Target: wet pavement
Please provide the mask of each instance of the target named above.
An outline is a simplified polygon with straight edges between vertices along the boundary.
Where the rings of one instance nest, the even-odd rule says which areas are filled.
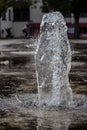
[[[70,79],[70,81],[74,96],[78,101],[78,107],[76,108],[71,108],[67,109],[59,108],[47,110],[42,110],[37,107],[38,101],[36,76],[35,65],[35,60],[34,58],[37,45],[35,42],[35,39],[21,39],[17,40],[5,40],[0,41],[0,130],[87,130],[87,101],[86,103],[87,95],[87,41],[85,40],[75,41],[71,40],[70,43],[71,43],[72,57],[72,65],[71,70],[69,75]]]
[[[71,40],[72,55],[72,65],[70,75],[71,86],[72,86],[74,92],[77,93],[86,94],[87,96],[87,42],[85,41],[84,40],[81,44],[81,40],[78,44],[78,40],[76,43],[72,43],[72,42]]]

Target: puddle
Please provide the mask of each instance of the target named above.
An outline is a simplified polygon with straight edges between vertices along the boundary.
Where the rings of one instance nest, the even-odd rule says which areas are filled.
[[[32,55],[28,56],[21,56],[17,57],[19,56],[15,57],[9,57],[8,59],[8,56],[6,60],[6,58],[2,58],[0,62],[0,74],[4,73],[17,72],[25,72],[29,73],[30,72],[35,73],[35,67],[34,60],[34,56],[30,56]]]

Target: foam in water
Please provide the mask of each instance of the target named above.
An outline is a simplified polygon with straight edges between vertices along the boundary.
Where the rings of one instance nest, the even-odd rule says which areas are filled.
[[[50,12],[52,13],[48,13],[43,16],[42,21],[40,27],[40,36],[38,42],[39,42],[39,46],[37,50],[36,57],[36,70],[37,76],[38,90],[39,102],[40,106],[58,106],[62,105],[65,106],[69,106],[72,104],[73,98],[72,94],[72,90],[70,86],[68,76],[71,66],[71,53],[69,41],[67,35],[67,29],[66,24],[62,15],[60,12]]]

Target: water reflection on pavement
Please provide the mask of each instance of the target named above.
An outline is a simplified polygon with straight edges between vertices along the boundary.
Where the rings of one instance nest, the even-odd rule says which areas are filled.
[[[83,106],[81,106],[76,109],[70,108],[72,109],[64,109],[60,108],[53,110],[54,109],[46,110],[41,110],[37,107],[38,103],[37,87],[35,69],[35,62],[34,58],[36,47],[37,46],[34,42],[34,38],[29,40],[16,40],[4,42],[0,45],[0,130],[87,130],[87,104],[83,105],[85,103],[81,102],[78,104]],[[84,101],[84,97],[80,96],[83,95],[87,96],[87,67],[86,69],[87,63],[87,43],[72,43],[72,41],[71,40],[72,56],[72,67],[70,73],[70,81],[71,85],[74,95],[78,93],[78,99],[83,98]]]

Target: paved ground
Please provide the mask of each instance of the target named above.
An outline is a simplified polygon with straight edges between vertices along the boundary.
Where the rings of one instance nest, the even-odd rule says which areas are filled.
[[[87,104],[83,105],[85,101],[85,96],[87,96],[87,40],[70,40],[72,51],[72,67],[70,73],[70,81],[74,96],[78,94],[79,95],[75,97],[78,99],[78,105],[77,109],[64,110],[60,109],[56,111],[56,110],[47,111],[39,110],[36,108],[37,98],[37,87],[35,69],[35,61],[34,57],[37,44],[33,42],[36,40],[30,39],[12,39],[10,40],[0,40],[0,105],[0,130],[47,130],[45,129],[58,130],[62,129],[65,130],[87,130]]]

